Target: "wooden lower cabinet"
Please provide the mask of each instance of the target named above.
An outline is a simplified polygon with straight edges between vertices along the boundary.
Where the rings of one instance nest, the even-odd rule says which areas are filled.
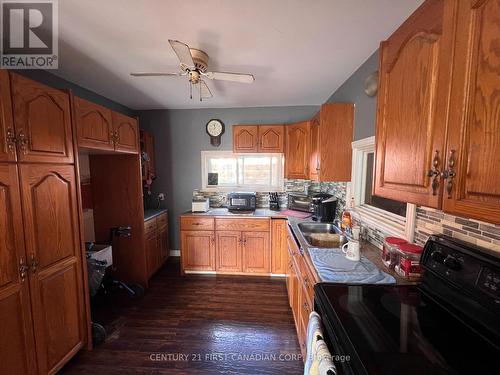
[[[216,270],[223,272],[242,272],[242,233],[238,231],[218,231],[216,234]]]
[[[271,273],[276,274],[286,274],[287,264],[288,252],[286,238],[287,219],[272,219],[271,222]]]
[[[146,221],[144,225],[145,229],[145,244],[146,264],[148,277],[151,277],[165,262],[168,258],[169,247],[168,244],[168,236],[167,213],[163,213],[155,217]]]
[[[181,231],[181,258],[183,271],[189,270],[190,271],[215,271],[215,233],[212,231],[193,231]]]
[[[242,232],[243,252],[243,272],[248,273],[269,273],[271,269],[270,260],[270,239],[269,232]]]

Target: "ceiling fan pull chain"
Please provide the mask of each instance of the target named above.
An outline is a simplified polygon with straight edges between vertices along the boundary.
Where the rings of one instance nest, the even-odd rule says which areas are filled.
[[[192,99],[192,84],[189,80],[190,94],[190,99]]]
[[[202,102],[202,85],[200,80],[199,87],[199,92],[200,98],[200,102]]]

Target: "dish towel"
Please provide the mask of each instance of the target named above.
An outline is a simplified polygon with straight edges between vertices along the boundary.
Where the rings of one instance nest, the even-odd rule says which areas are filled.
[[[304,368],[304,375],[336,375],[336,367],[332,360],[332,357],[324,340],[323,339],[323,332],[321,326],[321,317],[314,311],[310,313],[307,331],[307,356]]]
[[[364,256],[361,257],[360,261],[352,261],[346,258],[340,249],[326,249],[310,248],[308,250],[312,261],[317,271],[319,276],[323,282],[327,282],[359,284],[393,284],[397,282],[394,277],[382,271],[373,263]]]

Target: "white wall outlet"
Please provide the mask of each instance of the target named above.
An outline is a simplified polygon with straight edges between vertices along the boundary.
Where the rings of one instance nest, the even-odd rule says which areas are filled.
[[[162,201],[165,200],[165,194],[163,193],[159,193],[158,196],[158,200]]]

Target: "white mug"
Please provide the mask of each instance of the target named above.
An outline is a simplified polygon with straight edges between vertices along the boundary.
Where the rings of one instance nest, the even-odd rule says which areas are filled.
[[[346,256],[347,259],[354,261],[359,261],[360,259],[360,243],[357,241],[351,240],[343,245],[342,247],[342,251]]]

